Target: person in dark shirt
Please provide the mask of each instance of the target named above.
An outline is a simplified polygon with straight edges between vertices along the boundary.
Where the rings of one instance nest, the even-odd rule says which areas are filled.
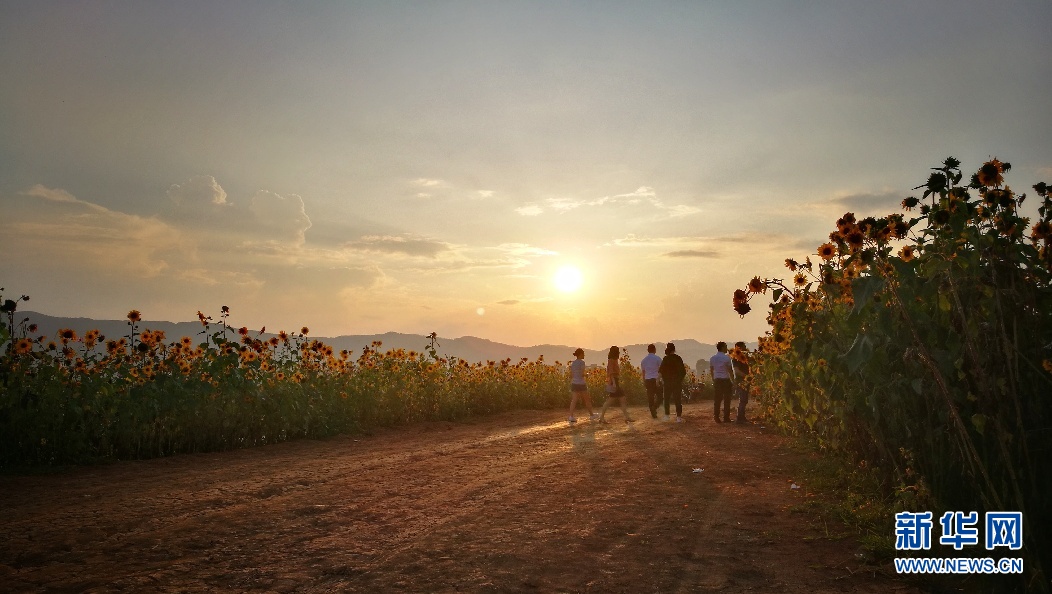
[[[659,373],[662,377],[665,417],[668,418],[670,413],[670,403],[674,400],[677,414],[676,423],[683,422],[681,397],[683,380],[686,374],[686,368],[683,360],[675,351],[675,345],[671,342],[666,345],[665,355],[660,364]]]

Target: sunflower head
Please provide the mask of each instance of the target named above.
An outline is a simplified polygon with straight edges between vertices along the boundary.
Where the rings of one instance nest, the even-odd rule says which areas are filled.
[[[138,310],[134,310],[129,311],[127,315],[128,320],[133,323],[138,323],[141,319],[141,314]]]
[[[762,280],[758,277],[754,277],[748,284],[748,288],[751,293],[760,293],[764,291],[767,287],[767,283]]]
[[[915,258],[915,247],[908,245],[903,247],[902,247],[898,253],[899,256],[903,261],[908,262]]]
[[[1031,236],[1035,241],[1040,240],[1048,240],[1052,235],[1052,224],[1048,221],[1043,221],[1033,225]]]
[[[828,261],[834,258],[836,254],[836,250],[835,246],[831,243],[825,243],[820,246],[817,253],[823,260]]]
[[[1010,168],[1009,164],[1003,163],[996,158],[994,158],[981,166],[976,175],[978,183],[983,186],[990,187],[999,187],[1003,182],[1003,172]]]
[[[856,230],[847,234],[846,238],[845,238],[847,242],[851,247],[853,251],[857,250],[861,248],[864,242],[865,236],[861,231]]]

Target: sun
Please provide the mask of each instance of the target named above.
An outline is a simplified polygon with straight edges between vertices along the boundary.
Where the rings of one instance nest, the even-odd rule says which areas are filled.
[[[553,283],[560,291],[568,293],[575,292],[580,289],[583,283],[583,278],[579,269],[574,266],[567,265],[559,268],[555,273],[553,279]]]

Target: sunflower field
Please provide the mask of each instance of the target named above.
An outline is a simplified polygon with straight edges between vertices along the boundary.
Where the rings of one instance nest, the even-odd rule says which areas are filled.
[[[790,433],[810,435],[824,449],[849,452],[859,466],[880,476],[900,511],[934,511],[936,518],[946,511],[1022,511],[1026,579],[1047,583],[1052,553],[1052,472],[1052,238],[1052,196],[1044,182],[1033,186],[1038,204],[1036,221],[1020,214],[1027,195],[1014,192],[1004,178],[1011,165],[992,158],[964,183],[959,161],[949,157],[918,189],[924,194],[902,200],[903,213],[858,219],[850,212],[839,219],[827,242],[802,262],[786,259],[790,278],[755,278],[733,294],[733,308],[744,317],[757,296],[769,302],[768,329],[752,359],[751,389],[761,403],[764,416]]]
[[[432,338],[420,351],[386,350],[376,341],[360,353],[336,352],[323,342],[308,338],[308,329],[270,336],[229,325],[230,310],[224,306],[218,321],[198,311],[203,340],[184,336],[171,341],[164,333],[143,327],[140,311],[128,312],[128,335],[109,340],[92,330],[79,337],[72,329],[60,330],[56,337],[34,336],[36,328],[15,315],[20,299],[4,299],[0,317],[0,470],[165,456],[177,453],[225,450],[305,437],[318,438],[396,424],[433,420],[452,420],[522,408],[547,409],[569,405],[569,371],[567,363],[508,359],[475,363],[440,355]],[[623,353],[622,372],[630,398],[639,399],[643,387],[637,371]],[[602,403],[606,368],[599,367],[588,370],[587,381],[594,400]]]

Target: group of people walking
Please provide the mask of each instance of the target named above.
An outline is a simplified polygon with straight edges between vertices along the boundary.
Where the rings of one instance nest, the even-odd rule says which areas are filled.
[[[675,404],[676,415],[675,422],[683,422],[682,411],[683,381],[686,375],[687,368],[682,358],[677,354],[675,345],[671,342],[666,344],[664,358],[657,356],[655,343],[647,346],[648,353],[641,361],[640,368],[652,418],[656,420],[662,403],[664,408],[664,421],[670,421],[671,405]],[[744,424],[748,393],[743,381],[750,371],[744,354],[748,351],[745,342],[735,343],[736,352],[741,355],[733,358],[728,354],[727,343],[722,341],[717,344],[717,353],[710,358],[710,375],[713,379],[714,393],[714,420],[718,423],[730,421],[729,412],[732,395],[736,395],[738,399],[736,422]],[[585,379],[584,349],[579,348],[574,351],[575,360],[570,364],[571,386],[571,398],[568,421],[571,425],[576,423],[575,411],[579,398],[588,410],[590,419],[605,423],[605,415],[611,403],[620,407],[626,422],[635,422],[628,413],[625,394],[620,381],[619,347],[612,346],[608,354],[605,389],[606,397],[600,413],[595,414]],[[723,406],[723,417],[719,416],[721,402]]]

